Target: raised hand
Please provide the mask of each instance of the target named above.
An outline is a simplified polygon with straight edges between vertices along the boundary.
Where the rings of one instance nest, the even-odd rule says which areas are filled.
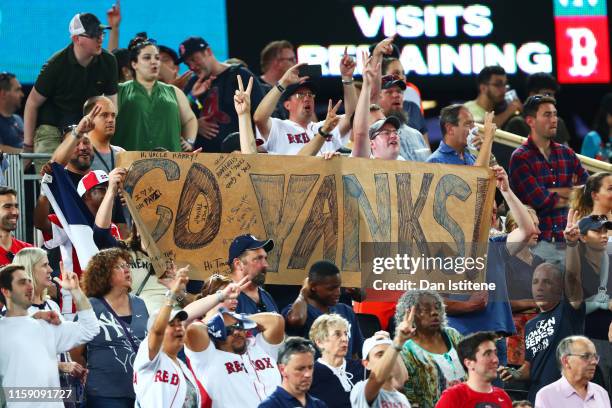
[[[305,63],[298,63],[287,70],[278,82],[285,88],[293,84],[302,83],[308,79],[308,76],[300,77],[299,74],[299,70],[301,66],[308,65]]]
[[[491,138],[494,137],[495,131],[496,133],[497,128],[496,124],[493,121],[494,117],[494,113],[492,110],[491,112],[487,112],[485,113],[484,124],[484,135],[485,139]]]
[[[340,62],[340,72],[342,78],[352,78],[356,67],[356,61],[352,57],[348,55],[347,50],[348,47],[345,47],[343,56]]]
[[[578,211],[574,210],[575,209],[570,209],[568,213],[566,227],[564,231],[564,237],[567,242],[575,243],[579,241],[580,236],[580,232],[578,226],[579,217],[578,216]]]
[[[341,118],[337,115],[337,111],[342,103],[342,100],[340,100],[332,107],[332,101],[333,100],[329,99],[328,106],[327,115],[323,124],[320,128],[326,133],[330,133],[337,125]]]
[[[199,77],[194,84],[192,88],[191,93],[195,98],[198,98],[210,89],[212,85],[212,83],[217,77],[212,75],[207,78],[203,76]]]
[[[80,121],[76,128],[76,134],[82,135],[89,132],[95,128],[94,118],[100,113],[102,109],[100,105],[96,104],[90,112],[89,114],[84,116]]]
[[[382,55],[388,55],[392,53],[393,49],[393,42],[395,38],[395,35],[386,38],[377,44],[373,51],[373,55],[376,57],[380,57]]]
[[[125,178],[127,174],[127,170],[121,167],[117,167],[108,174],[109,178],[109,188],[116,193],[116,192],[122,188]]]
[[[115,4],[106,12],[108,25],[115,29],[120,25],[121,19],[120,2],[121,1],[117,0]]]
[[[504,168],[496,164],[496,166],[491,167],[491,170],[494,171],[494,175],[496,179],[497,187],[501,192],[505,192],[509,191],[509,183],[508,176]]]
[[[414,336],[416,332],[416,328],[414,326],[414,318],[416,310],[416,306],[412,306],[409,311],[406,310],[404,317],[401,323],[397,326],[395,340],[398,345],[403,345],[408,340]]]
[[[376,80],[378,72],[380,72],[381,65],[380,62],[373,64],[373,56],[368,56],[367,52],[364,51],[362,52],[363,70],[362,74],[364,82],[371,85]]]
[[[250,97],[253,84],[253,77],[250,77],[245,91],[241,76],[237,75],[238,86],[238,90],[235,91],[234,99],[234,103],[235,109],[238,115],[249,114],[250,116],[251,106],[251,102]]]
[[[57,283],[64,289],[70,291],[79,290],[80,288],[78,275],[72,271],[67,270],[64,266],[63,262],[61,260],[60,262],[61,280],[55,276],[54,281]]]
[[[249,277],[245,276],[237,283],[233,282],[226,286],[221,292],[224,300],[237,299],[241,291],[245,289],[249,285],[250,281]]]
[[[170,290],[172,293],[178,296],[182,296],[185,292],[186,288],[186,284],[188,283],[189,279],[188,277],[189,265],[176,271],[176,275],[171,285]]]

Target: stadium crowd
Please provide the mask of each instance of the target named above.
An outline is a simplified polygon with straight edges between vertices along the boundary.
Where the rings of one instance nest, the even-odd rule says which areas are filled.
[[[16,114],[25,98],[17,77],[0,72],[0,149],[7,153],[31,152],[52,154],[52,161],[33,163],[44,178],[32,219],[45,240],[42,250],[13,236],[20,213],[17,191],[4,182],[0,189],[0,375],[0,406],[15,407],[395,407],[609,407],[612,387],[612,288],[609,236],[612,225],[612,171],[589,174],[568,144],[571,136],[556,109],[557,81],[547,73],[533,74],[528,80],[529,96],[524,102],[507,96],[508,75],[500,66],[486,66],[477,77],[478,94],[474,100],[442,107],[439,118],[443,141],[432,151],[417,86],[407,81],[392,37],[381,41],[359,57],[364,72],[360,81],[354,78],[357,61],[345,52],[340,64],[343,98],[329,102],[323,119],[316,114],[317,75],[305,75],[290,41],[273,41],[261,51],[261,76],[256,76],[239,60],[219,61],[212,45],[199,36],[187,37],[176,50],[139,33],[125,49],[117,48],[122,11],[115,5],[108,13],[108,26],[91,13],[76,14],[69,23],[70,44],[48,58],[25,102],[23,120]],[[359,290],[343,287],[341,269],[327,259],[313,262],[301,287],[266,284],[267,256],[276,243],[243,231],[227,248],[228,275],[215,274],[202,283],[188,281],[189,269],[169,262],[163,272],[155,271],[146,245],[121,199],[128,170],[115,166],[119,152],[153,150],[198,154],[225,153],[321,156],[321,160],[337,160],[339,156],[485,167],[491,167],[499,194],[491,222],[486,279],[497,289],[450,295],[429,290],[409,290],[396,302],[361,301]],[[606,161],[612,125],[612,93],[605,96],[594,127],[582,144],[583,154]],[[58,208],[77,207],[92,231],[96,254],[82,265],[74,230]],[[491,150],[497,128],[528,137],[514,152],[506,169],[497,164]],[[73,389],[76,399],[51,402],[19,397],[27,387]],[[66,181],[59,194],[47,185],[50,179]],[[60,265],[52,265],[52,251],[61,255]],[[102,41],[109,32],[108,52]],[[179,76],[181,63],[190,69]]]

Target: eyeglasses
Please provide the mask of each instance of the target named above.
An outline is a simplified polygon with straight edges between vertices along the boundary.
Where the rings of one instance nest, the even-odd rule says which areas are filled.
[[[239,322],[232,325],[228,326],[225,327],[226,332],[226,336],[230,336],[234,334],[237,331],[243,331],[245,330],[243,324],[240,322]]]
[[[588,362],[594,359],[596,363],[600,361],[600,356],[596,353],[591,353],[588,352],[580,354],[575,354],[571,353],[567,355],[580,357],[582,360]]]
[[[374,137],[381,135],[388,137],[393,136],[391,135],[399,136],[399,132],[396,130],[382,130],[384,131],[380,131],[374,134]]]
[[[118,270],[128,270],[130,269],[130,265],[126,263],[122,263],[114,266],[113,269]]]
[[[296,93],[294,94],[297,99],[305,99],[306,97],[310,97],[314,99],[316,96],[317,95],[311,92],[305,92],[303,93]]]

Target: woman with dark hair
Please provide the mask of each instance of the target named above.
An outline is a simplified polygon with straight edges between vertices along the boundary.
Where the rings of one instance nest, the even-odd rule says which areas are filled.
[[[146,333],[148,314],[144,301],[130,294],[131,289],[130,256],[126,250],[115,248],[102,250],[92,257],[81,279],[84,293],[88,296],[101,327],[99,334],[90,342],[71,351],[73,359],[90,370],[85,387],[87,406],[93,408],[133,407],[135,399],[133,385],[133,362],[139,346]]]
[[[158,48],[154,41],[150,40],[145,36],[138,36],[129,43],[130,65],[134,79],[119,85],[118,100],[118,113],[116,127],[115,141],[128,151],[139,150],[152,150],[158,147],[163,147],[171,151],[191,150],[190,143],[194,141],[197,134],[197,120],[190,107],[187,98],[183,92],[174,85],[165,84],[159,80],[161,62]]]
[[[607,93],[602,100],[594,121],[593,130],[586,134],[583,140],[580,154],[593,158],[597,158],[610,163],[612,151],[609,150],[610,139],[610,135],[612,128],[612,93]]]
[[[570,207],[575,210],[580,218],[590,215],[605,215],[612,219],[612,172],[600,172],[590,175],[585,184],[573,189],[570,201]]]

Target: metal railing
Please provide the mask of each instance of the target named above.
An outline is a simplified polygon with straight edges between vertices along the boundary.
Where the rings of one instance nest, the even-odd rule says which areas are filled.
[[[38,245],[39,235],[33,225],[33,211],[36,205],[40,187],[39,182],[41,177],[38,173],[33,171],[26,174],[26,170],[25,163],[34,160],[49,160],[52,154],[36,153],[21,153],[19,154],[6,154],[9,165],[6,175],[7,186],[14,188],[17,192],[17,198],[20,210],[20,216],[18,220],[17,227],[14,234],[18,239]]]

